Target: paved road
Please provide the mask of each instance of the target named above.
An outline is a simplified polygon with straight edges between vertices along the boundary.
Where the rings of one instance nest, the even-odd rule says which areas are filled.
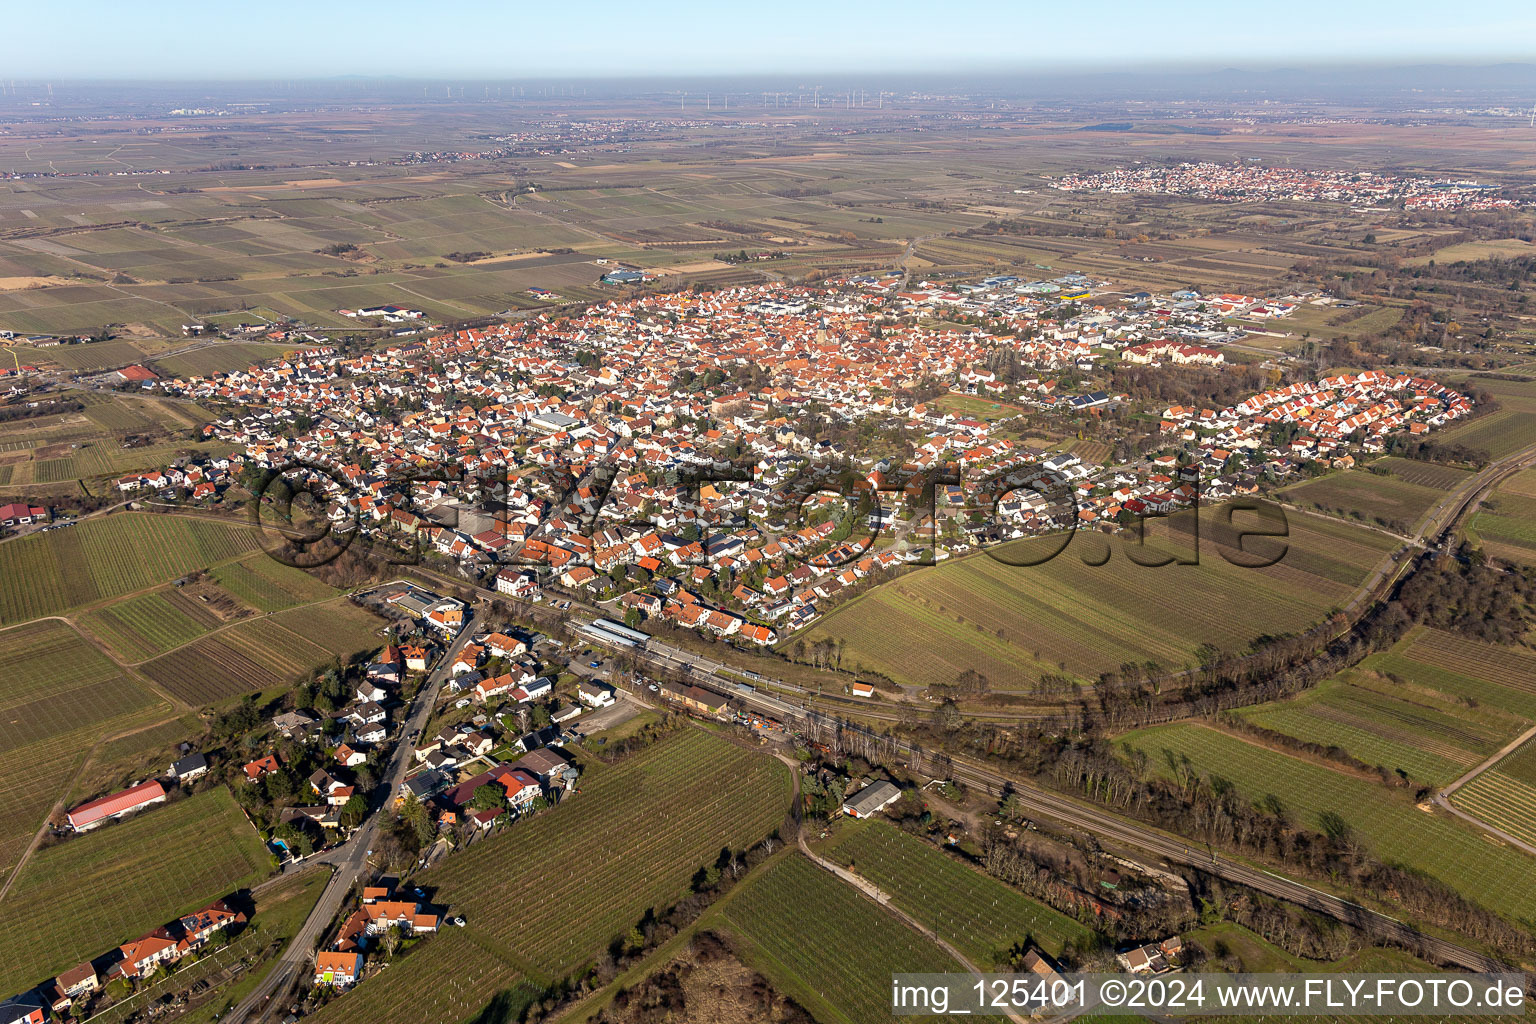
[[[310,969],[311,954],[321,939],[321,932],[333,920],[356,881],[369,870],[369,856],[380,829],[381,811],[391,804],[412,762],[413,738],[429,721],[442,685],[448,679],[453,658],[479,629],[480,613],[476,610],[422,687],[404,723],[388,767],[386,781],[376,788],[369,815],[349,841],[316,859],[333,867],[333,875],[316,905],[275,966],[250,995],[225,1018],[228,1024],[251,1024],[264,1018],[273,997],[286,994]]]

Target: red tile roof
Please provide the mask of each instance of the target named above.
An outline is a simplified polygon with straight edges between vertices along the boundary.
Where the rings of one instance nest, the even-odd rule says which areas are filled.
[[[167,793],[160,782],[151,780],[120,792],[79,805],[68,813],[69,823],[77,828],[105,818],[132,810],[164,797]]]

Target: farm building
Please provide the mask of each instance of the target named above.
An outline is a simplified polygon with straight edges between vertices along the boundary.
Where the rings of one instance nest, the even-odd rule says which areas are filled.
[[[86,831],[108,821],[166,800],[166,790],[158,780],[152,780],[114,794],[85,803],[68,812],[67,818],[70,825],[77,832]]]
[[[858,818],[869,818],[896,801],[901,795],[901,790],[889,781],[881,780],[865,787],[854,796],[844,801],[841,809],[850,816]]]

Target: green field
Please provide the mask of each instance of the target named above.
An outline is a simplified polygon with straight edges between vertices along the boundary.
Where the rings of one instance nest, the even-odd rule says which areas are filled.
[[[1068,943],[1083,945],[1091,940],[1091,931],[1081,923],[1027,897],[999,881],[944,854],[940,849],[881,820],[840,822],[834,839],[822,853],[826,858],[852,869],[891,895],[895,905],[927,925],[983,970],[993,965],[1006,970],[1011,950],[1030,941],[1057,957]]]
[[[1450,799],[1452,803],[1482,820],[1531,845],[1536,846],[1536,744],[1529,740],[1455,792]]]
[[[1451,465],[1389,456],[1370,463],[1372,468],[1388,471],[1393,477],[1408,483],[1431,488],[1443,492],[1455,489],[1472,475],[1472,471]]]
[[[227,790],[219,788],[140,813],[137,817],[38,851],[26,865],[0,909],[0,989],[15,993],[238,889],[254,884],[269,872],[269,853]]]
[[[1257,801],[1273,793],[1281,801],[1295,825],[1317,832],[1321,812],[1331,811],[1343,816],[1368,850],[1381,859],[1426,871],[1471,899],[1514,920],[1530,920],[1536,913],[1536,877],[1528,856],[1512,848],[1491,844],[1480,831],[1446,814],[1422,811],[1400,795],[1392,796],[1381,785],[1238,739],[1202,725],[1176,724],[1131,732],[1123,740],[1147,753],[1155,770],[1168,773],[1167,756],[1188,757],[1196,772],[1229,780],[1245,798]]]
[[[1467,524],[1468,537],[1481,545],[1491,555],[1525,565],[1536,564],[1536,469],[1526,469],[1504,481],[1483,503],[1482,507]]]
[[[256,363],[277,358],[301,346],[239,342],[223,342],[180,354],[159,357],[154,360],[156,366],[166,375],[183,377],[200,376],[246,369]]]
[[[275,615],[242,621],[143,664],[141,670],[173,696],[193,706],[213,704],[242,694],[286,686],[331,661],[379,646],[380,619],[342,597],[327,602],[293,609]]]
[[[116,666],[65,623],[49,620],[0,631],[0,664],[6,665],[4,692],[0,696],[0,831],[0,877],[9,870],[34,832],[41,826],[55,801],[63,798],[85,752],[96,739],[150,715],[167,714],[169,706],[120,673]]]
[[[881,672],[904,684],[950,683],[968,667],[986,675],[994,689],[1024,689],[1040,674],[1062,672],[1091,679],[1126,662],[1153,660],[1168,669],[1192,663],[1203,642],[1234,653],[1246,650],[1259,636],[1302,630],[1344,604],[1397,543],[1376,531],[1306,515],[1291,515],[1284,557],[1268,569],[1233,566],[1220,552],[1235,550],[1211,512],[1203,513],[1200,564],[1150,567],[1130,563],[1118,541],[1081,533],[1062,554],[1040,566],[1007,565],[982,552],[899,577],[838,608],[798,637],[783,641],[780,649],[825,637],[845,641],[841,664],[846,669]],[[1087,565],[1083,557],[1105,550],[1106,543],[1117,548],[1106,565]],[[1275,541],[1250,537],[1246,551],[1274,551]],[[1004,557],[1041,542],[1024,541],[1000,549]],[[1188,516],[1169,521],[1177,528],[1188,524]],[[1186,532],[1176,549],[1189,550]],[[1168,521],[1152,529],[1170,529]]]
[[[80,618],[84,627],[94,635],[105,640],[130,663],[146,660],[162,652],[189,642],[205,633],[212,623],[197,616],[194,609],[179,601],[174,591],[157,590],[132,596],[90,612]]]
[[[1383,525],[1402,533],[1411,532],[1423,515],[1446,496],[1444,490],[1398,478],[1357,469],[1337,472],[1282,489],[1279,494],[1287,501],[1334,514]]]
[[[1506,729],[1511,736],[1530,722],[1536,722],[1536,654],[1520,648],[1494,645],[1431,629],[1414,631],[1389,650],[1367,657],[1360,668],[1390,675],[1406,681],[1411,693],[1424,688],[1432,695],[1445,694],[1465,706],[1500,710],[1512,717]]]
[[[892,973],[960,972],[964,968],[938,946],[877,906],[851,886],[799,855],[790,855],[734,896],[721,917],[740,959],[768,977],[781,990],[805,1006],[821,1024],[873,1024],[892,1020],[890,981]]]
[[[261,612],[276,612],[301,604],[309,603],[336,594],[335,590],[299,569],[285,565],[263,554],[216,567],[211,573],[224,589]]]
[[[65,611],[170,580],[191,571],[250,551],[257,545],[248,527],[180,517],[116,512],[106,517],[82,521],[77,526],[0,542],[0,624],[20,622]]]
[[[1536,670],[1536,655],[1459,638],[1433,629],[1413,630],[1390,649],[1368,657],[1359,666],[1292,698],[1243,709],[1237,713],[1258,725],[1316,743],[1337,746],[1365,763],[1403,771],[1418,784],[1443,785],[1461,776],[1536,721],[1536,692],[1510,683],[1526,661]],[[1506,668],[1479,670],[1478,665],[1491,658],[1496,665],[1514,659]]]
[[[1491,393],[1500,407],[1446,431],[1437,439],[1446,444],[1458,444],[1487,451],[1493,459],[1497,459],[1536,444],[1536,381],[1507,381],[1475,376],[1457,385],[1483,389]]]
[[[689,728],[611,766],[589,764],[577,793],[568,794],[561,804],[452,856],[416,880],[434,891],[434,900],[466,918],[466,926],[432,937],[402,962],[321,1011],[316,1024],[338,1021],[360,1024],[411,1024],[463,1019],[524,978],[543,983],[565,975],[601,953],[652,909],[660,913],[684,895],[696,870],[714,862],[722,847],[744,848],[767,836],[784,818],[792,788],[786,768],[769,756],[732,745],[701,730]]]

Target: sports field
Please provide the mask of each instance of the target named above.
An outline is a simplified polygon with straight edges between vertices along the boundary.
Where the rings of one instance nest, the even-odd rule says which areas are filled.
[[[1245,798],[1256,801],[1274,794],[1296,826],[1319,832],[1319,816],[1327,810],[1341,815],[1368,850],[1380,859],[1416,868],[1438,878],[1485,907],[1515,919],[1529,919],[1536,910],[1536,878],[1529,856],[1512,848],[1491,843],[1479,830],[1446,813],[1421,810],[1400,794],[1392,794],[1376,783],[1251,743],[1198,724],[1174,724],[1127,733],[1123,741],[1146,752],[1153,769],[1171,776],[1168,758],[1187,758],[1198,775],[1218,776],[1232,783]]]
[[[733,897],[722,914],[723,928],[733,937],[733,946],[742,960],[771,979],[776,986],[806,1007],[821,1024],[880,1024],[892,1020],[890,978],[893,973],[959,972],[964,968],[937,945],[880,908],[854,888],[796,853],[779,862]]]
[[[1009,951],[1030,941],[1056,957],[1068,943],[1087,944],[1092,934],[1083,924],[1029,898],[983,872],[952,859],[936,847],[881,820],[839,822],[835,837],[820,854],[853,870],[890,894],[898,907],[930,927],[982,969],[994,965],[1007,969]]]
[[[171,580],[186,573],[251,551],[257,545],[248,527],[182,517],[123,512],[84,521],[75,526],[32,535],[0,543],[0,626],[58,613]]]
[[[130,820],[73,838],[35,853],[0,906],[0,989],[16,993],[237,889],[256,883],[269,872],[269,853],[227,790],[219,788],[145,811]]]
[[[904,684],[950,683],[968,667],[986,675],[994,689],[1025,689],[1044,673],[1063,673],[1089,679],[1129,661],[1154,661],[1166,669],[1194,663],[1197,649],[1206,642],[1231,653],[1246,651],[1260,635],[1300,631],[1345,604],[1397,542],[1376,531],[1312,516],[1291,514],[1283,558],[1268,568],[1243,568],[1228,561],[1220,551],[1234,552],[1229,534],[1204,512],[1199,564],[1150,567],[1131,563],[1118,540],[1079,534],[1062,554],[1040,566],[1007,565],[984,553],[974,554],[888,582],[838,608],[798,637],[808,644],[823,637],[844,641],[842,667],[881,672]],[[1244,550],[1277,554],[1276,541],[1249,537]],[[1088,565],[1084,558],[1103,552],[1108,544],[1116,549],[1106,565]],[[1181,531],[1175,550],[1191,551],[1190,533]],[[1001,558],[1011,556],[1030,541],[999,548]],[[1188,517],[1153,527],[1187,526]]]

